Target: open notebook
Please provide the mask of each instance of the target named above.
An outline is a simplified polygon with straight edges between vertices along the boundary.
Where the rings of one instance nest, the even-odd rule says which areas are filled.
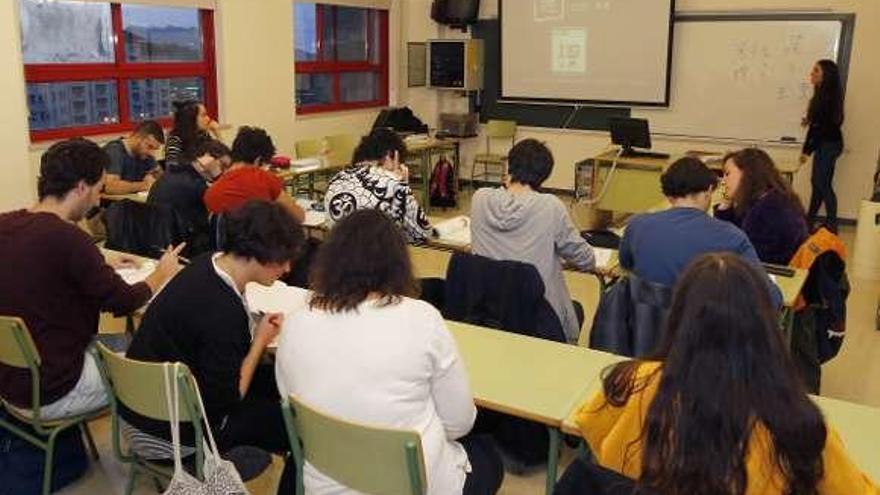
[[[146,260],[141,262],[140,267],[125,267],[116,269],[117,274],[127,283],[130,285],[136,284],[143,281],[155,270],[157,263],[151,260]]]
[[[616,250],[606,248],[592,247],[594,253],[595,259],[595,266],[600,269],[607,268],[613,256],[616,252]]]
[[[247,302],[249,311],[258,318],[260,313],[281,313],[288,315],[303,310],[307,307],[309,290],[291,286],[277,280],[272,286],[268,287],[253,283],[249,283],[245,289],[245,298]],[[272,348],[277,348],[277,339],[268,346]]]
[[[464,246],[470,245],[471,241],[470,219],[466,216],[457,216],[434,224],[434,227],[438,234],[438,239],[443,242],[449,244]]]
[[[299,206],[304,209],[306,216],[303,225],[307,227],[321,227],[326,221],[326,212],[315,210],[313,207],[314,201],[306,198],[297,198],[296,201]]]

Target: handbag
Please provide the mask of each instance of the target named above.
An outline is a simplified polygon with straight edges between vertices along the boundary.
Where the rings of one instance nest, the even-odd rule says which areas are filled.
[[[163,495],[250,495],[235,467],[232,463],[221,458],[210,427],[205,420],[201,420],[209,442],[206,446],[203,438],[203,449],[205,456],[203,467],[204,481],[200,480],[186,472],[183,467],[181,449],[178,383],[177,377],[180,363],[164,363],[164,376],[174,456],[174,473]],[[206,418],[205,410],[197,383],[193,380],[194,391],[197,398],[201,418]]]

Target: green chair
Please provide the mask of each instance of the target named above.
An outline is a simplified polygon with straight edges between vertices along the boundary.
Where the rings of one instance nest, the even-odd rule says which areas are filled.
[[[131,466],[125,494],[131,494],[138,473],[142,471],[150,474],[155,478],[170,479],[173,473],[173,467],[144,459],[130,449],[127,453],[123,448],[119,420],[119,407],[121,403],[130,410],[145,417],[162,421],[169,421],[165,381],[164,363],[144,362],[127,358],[114,352],[102,344],[98,342],[96,355],[106,387],[111,391],[110,400],[112,427],[112,442],[114,453],[118,460]],[[200,412],[194,378],[186,365],[181,365],[175,378],[178,382],[178,389],[183,407],[180,415],[181,421],[191,423],[194,431],[196,478],[203,479],[202,467],[204,459],[203,444],[203,418]]]
[[[282,411],[297,471],[297,482],[296,495],[304,495],[303,468],[305,460],[329,477],[354,490],[379,495],[403,494],[424,495],[427,486],[424,459],[420,437],[418,432],[368,426],[343,420],[319,411],[291,396],[282,400]]]
[[[341,134],[337,135],[332,135],[325,138],[328,154],[328,163],[330,167],[341,168],[351,164],[354,151],[358,143],[359,137],[351,134]]]
[[[294,146],[297,159],[321,157],[324,151],[325,143],[325,139],[308,139],[296,141]],[[296,175],[291,185],[291,195],[295,196],[301,193],[305,193],[311,198],[315,196],[316,190],[316,175],[324,175],[324,173],[309,172],[309,173]],[[322,189],[326,190],[326,180],[323,180]],[[320,178],[326,179],[324,176]]]
[[[506,172],[506,164],[507,158],[506,154],[493,153],[492,148],[493,142],[501,140],[510,143],[511,148],[514,143],[517,126],[516,121],[500,120],[489,120],[486,126],[486,152],[475,155],[470,178],[472,187],[476,178],[480,178],[488,180],[496,177],[500,183]],[[478,166],[482,166],[482,171],[478,171]]]
[[[59,433],[71,427],[78,426],[86,438],[92,456],[97,460],[98,454],[86,422],[106,414],[108,408],[104,407],[86,413],[53,420],[45,420],[40,417],[40,375],[41,357],[23,320],[16,317],[0,316],[0,363],[14,368],[27,369],[30,373],[32,394],[30,411],[26,413],[9,405],[5,398],[0,397],[3,409],[11,416],[22,422],[30,425],[34,434],[1,417],[0,426],[38,447],[45,450],[45,460],[42,493],[48,495],[51,491],[52,472],[56,442]]]
[[[295,153],[297,159],[318,157],[322,154],[324,147],[324,139],[305,139],[296,141],[294,145]]]

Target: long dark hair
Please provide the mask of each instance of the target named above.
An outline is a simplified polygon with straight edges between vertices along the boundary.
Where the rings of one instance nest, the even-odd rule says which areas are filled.
[[[833,60],[824,59],[816,62],[822,72],[822,79],[821,84],[814,88],[814,92],[808,107],[807,122],[811,124],[816,123],[822,120],[837,126],[843,125],[844,117],[844,102],[842,82],[838,66]]]
[[[731,254],[708,254],[694,261],[682,275],[676,287],[663,341],[652,360],[662,360],[658,389],[648,409],[641,435],[642,472],[637,484],[641,490],[668,495],[743,495],[747,486],[746,459],[750,440],[758,424],[769,433],[775,463],[786,482],[785,493],[789,495],[817,494],[817,482],[823,477],[822,453],[826,438],[826,427],[820,411],[808,398],[790,359],[777,322],[764,275],[746,262]],[[609,405],[620,407],[625,404],[633,393],[641,391],[653,377],[635,381],[639,361],[628,361],[612,367],[602,380]]]
[[[336,313],[354,310],[371,294],[380,294],[380,305],[390,305],[399,302],[403,296],[414,297],[418,295],[418,288],[414,279],[407,245],[399,228],[388,216],[378,210],[366,209],[354,212],[336,224],[317,254],[309,279],[313,295],[310,301],[310,307]]]
[[[201,103],[195,100],[189,100],[185,101],[174,101],[173,105],[175,109],[173,123],[173,127],[170,134],[175,135],[181,140],[181,151],[184,163],[191,161],[194,158],[195,150],[202,141],[209,139],[207,135],[203,131],[199,129],[197,120]]]
[[[801,201],[788,182],[784,180],[772,159],[765,151],[757,148],[745,148],[725,155],[722,163],[726,163],[729,159],[742,173],[742,178],[733,199],[737,215],[742,218],[765,193],[775,191],[787,199],[791,207],[801,215],[805,214]]]

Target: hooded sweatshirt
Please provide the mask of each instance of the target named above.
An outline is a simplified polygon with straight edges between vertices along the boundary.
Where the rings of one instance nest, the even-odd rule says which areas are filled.
[[[482,188],[474,194],[471,207],[472,253],[498,260],[512,260],[528,263],[536,267],[545,285],[545,297],[559,318],[568,340],[573,341],[577,339],[580,329],[569,293],[562,275],[562,262],[566,261],[580,270],[589,271],[595,268],[594,252],[575,228],[564,205],[556,196],[532,191],[519,194],[512,193],[502,188]]]

